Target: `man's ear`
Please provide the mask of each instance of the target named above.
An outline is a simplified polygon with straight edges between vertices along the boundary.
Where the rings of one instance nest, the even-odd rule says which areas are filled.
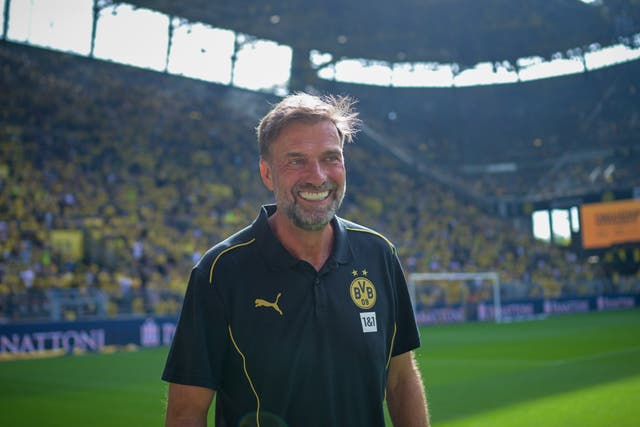
[[[271,166],[268,161],[260,157],[259,165],[260,173],[262,180],[264,184],[270,191],[274,191],[274,186],[272,176]]]

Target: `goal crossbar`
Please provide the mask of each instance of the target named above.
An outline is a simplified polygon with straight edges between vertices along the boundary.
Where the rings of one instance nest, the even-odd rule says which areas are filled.
[[[447,281],[470,280],[478,279],[483,280],[488,280],[492,281],[493,291],[494,317],[496,322],[502,322],[500,291],[500,283],[499,274],[495,272],[440,272],[438,273],[411,273],[408,277],[409,284],[413,300],[415,301],[416,293],[416,282],[445,280]]]

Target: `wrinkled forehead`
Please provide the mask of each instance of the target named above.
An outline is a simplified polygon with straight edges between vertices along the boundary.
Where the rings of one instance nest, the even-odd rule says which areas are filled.
[[[275,142],[284,138],[287,139],[296,138],[302,140],[309,138],[313,135],[317,138],[321,136],[326,139],[337,140],[339,148],[342,149],[344,144],[344,136],[337,125],[332,120],[325,118],[304,117],[294,120],[290,120],[283,122],[279,129],[270,136],[266,143],[265,151],[262,155],[270,155],[271,149]]]
[[[330,121],[317,121],[310,123],[302,122],[292,123],[281,131],[277,138],[273,140],[272,145],[295,147],[296,146],[314,148],[315,146],[341,150],[343,145],[339,132],[335,125]]]

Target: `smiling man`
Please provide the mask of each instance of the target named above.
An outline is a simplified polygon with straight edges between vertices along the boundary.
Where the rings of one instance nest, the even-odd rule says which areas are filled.
[[[420,343],[405,280],[394,246],[377,232],[336,216],[347,188],[343,144],[352,140],[359,122],[349,97],[320,97],[296,93],[283,99],[263,118],[257,130],[260,154],[259,171],[264,185],[274,193],[276,204],[263,206],[255,222],[209,250],[192,270],[180,319],[162,377],[169,383],[166,426],[205,426],[212,399],[216,396],[216,426],[384,426],[384,398],[395,426],[429,426],[429,418],[423,385],[412,352]]]

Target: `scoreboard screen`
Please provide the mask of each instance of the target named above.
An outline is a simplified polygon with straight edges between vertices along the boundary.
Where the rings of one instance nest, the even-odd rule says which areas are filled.
[[[640,242],[640,200],[622,200],[609,202],[587,204],[580,206],[581,227],[583,247],[587,249],[606,248],[618,244],[634,242]]]

